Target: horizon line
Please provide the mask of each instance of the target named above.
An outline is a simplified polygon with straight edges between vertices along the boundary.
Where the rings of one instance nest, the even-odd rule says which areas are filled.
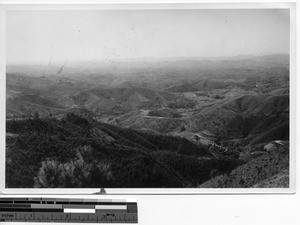
[[[12,62],[6,62],[6,66],[23,66],[27,65],[36,66],[46,66],[50,67],[54,65],[60,64],[66,62],[69,64],[80,63],[95,63],[95,62],[111,64],[114,63],[137,62],[135,63],[143,62],[160,61],[158,60],[168,61],[173,62],[171,61],[185,60],[208,61],[220,61],[228,59],[235,60],[239,60],[239,58],[252,58],[268,56],[288,56],[291,54],[287,53],[270,53],[268,54],[242,54],[230,56],[189,56],[163,57],[157,58],[159,57],[153,57],[131,58],[124,58],[104,59],[106,58],[101,59],[73,60],[54,60],[50,66],[48,63],[42,62],[18,62],[20,63]]]

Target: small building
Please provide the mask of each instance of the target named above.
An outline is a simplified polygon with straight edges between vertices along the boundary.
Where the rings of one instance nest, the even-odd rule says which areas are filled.
[[[285,145],[284,141],[280,140],[276,140],[272,142],[271,142],[264,146],[264,150],[269,152],[270,151],[276,150],[277,149],[281,149],[284,145],[285,147]]]
[[[201,91],[199,91],[195,92],[195,95],[198,96],[207,96],[209,95],[205,92]]]
[[[198,143],[200,143],[207,146],[212,144],[212,142],[208,139],[199,134],[195,134],[194,137],[194,141]]]
[[[272,151],[276,149],[276,147],[275,143],[271,143],[273,142],[269,143],[268,144],[264,146],[264,150],[270,152],[268,151]]]
[[[211,132],[207,130],[204,130],[200,132],[201,134],[201,136],[208,138],[215,138],[215,135],[211,133]]]
[[[278,144],[283,146],[284,144],[282,140],[276,140],[274,141],[277,145]]]

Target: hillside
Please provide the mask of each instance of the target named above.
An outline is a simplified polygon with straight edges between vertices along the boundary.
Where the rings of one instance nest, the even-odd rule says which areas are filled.
[[[260,135],[264,132],[269,131],[278,127],[288,125],[289,117],[289,95],[278,95],[274,96],[263,94],[257,94],[255,95],[245,95],[241,97],[230,98],[229,100],[221,101],[196,112],[189,120],[188,125],[191,130],[195,132],[198,132],[206,129],[223,139],[246,138],[246,137],[253,138],[253,135]],[[285,140],[289,137],[283,133],[281,138]],[[270,137],[271,141],[275,137]]]
[[[28,187],[123,187],[139,188],[146,187],[195,187],[209,179],[212,170],[228,172],[243,162],[232,159],[214,159],[206,148],[192,143],[182,138],[140,132],[130,129],[122,129],[111,125],[100,123],[91,123],[87,120],[74,114],[68,114],[60,120],[47,118],[12,121],[7,121],[7,132],[14,135],[7,135],[6,186],[11,188]]]
[[[96,61],[68,63],[61,74],[56,73],[61,65],[44,66],[38,65],[7,65],[6,84],[7,166],[10,179],[6,182],[12,187],[196,187],[204,185],[208,187],[245,187],[288,186],[287,181],[289,177],[287,172],[289,145],[285,144],[286,151],[279,154],[266,151],[265,147],[277,141],[289,143],[290,118],[289,55],[267,55],[265,56],[241,56],[226,58],[187,58],[131,60],[113,63]],[[240,180],[240,169],[256,174],[258,178],[248,182],[235,183]],[[266,171],[261,174],[255,169],[257,164]],[[215,180],[218,176],[222,176],[220,184]]]
[[[125,83],[113,88],[101,87],[94,87],[85,91],[77,93],[76,95],[70,96],[74,103],[74,104],[94,111],[98,113],[103,114],[119,115],[138,109],[156,109],[163,106],[167,106],[173,104],[178,107],[188,107],[193,105],[192,101],[181,96],[174,94],[162,91],[154,90],[140,86],[134,86],[131,84]]]
[[[87,81],[81,81],[73,77],[66,77],[61,82],[59,76],[54,75],[50,76],[35,77],[17,74],[7,74],[7,79],[6,90],[7,94],[6,99],[7,110],[9,111],[6,118],[13,118],[22,115],[28,116],[34,114],[37,110],[41,116],[49,116],[50,112],[56,115],[63,114],[70,109],[75,108],[85,108],[95,113],[99,116],[103,115],[118,116],[139,109],[144,109],[155,110],[162,107],[183,108],[191,108],[195,105],[194,101],[177,94],[172,93],[161,90],[157,90],[139,85],[134,82],[124,81],[112,87],[108,85],[96,85],[91,81],[94,81],[94,77],[87,77]]]
[[[205,91],[209,91],[209,90],[225,88],[225,87],[230,85],[225,82],[221,82],[209,79],[202,79],[204,80],[200,80],[195,83],[186,83],[176,86],[171,87],[165,90],[172,92],[188,92]]]
[[[201,188],[249,188],[253,187],[260,188],[276,188],[289,187],[289,155],[288,142],[287,145],[277,147],[270,152],[266,153],[259,157],[248,162],[248,163],[238,167],[231,171],[231,172],[224,175],[217,176],[199,186]]]

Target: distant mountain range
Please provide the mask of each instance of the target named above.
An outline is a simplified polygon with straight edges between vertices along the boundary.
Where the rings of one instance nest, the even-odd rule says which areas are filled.
[[[29,165],[32,170],[26,187],[36,185],[43,188],[47,183],[35,181],[49,168],[60,168],[62,176],[68,176],[64,168],[81,167],[83,177],[93,173],[97,180],[97,169],[104,181],[110,173],[116,173],[117,169],[106,169],[124,163],[127,167],[131,161],[138,165],[132,172],[141,175],[143,179],[133,185],[134,181],[129,179],[133,186],[126,183],[128,187],[144,187],[151,186],[150,167],[156,168],[154,187],[180,187],[201,186],[202,182],[207,181],[205,187],[210,185],[215,186],[215,182],[209,183],[209,179],[244,164],[250,166],[253,159],[267,154],[263,146],[278,140],[285,141],[287,150],[289,138],[289,55],[268,55],[266,56],[242,56],[227,58],[192,58],[129,60],[121,62],[100,62],[96,61],[75,63],[67,63],[60,73],[61,65],[44,66],[20,65],[8,65],[6,80],[6,110],[8,141],[7,151],[18,149],[21,158],[25,157],[22,151],[29,155],[36,154],[37,148],[33,152],[28,141],[37,138],[37,146],[44,148],[48,143],[44,139],[57,141],[62,144],[57,147],[59,152],[53,150],[51,154],[34,160],[36,168]],[[227,169],[215,170],[215,166],[202,178],[197,179],[205,163],[217,157],[210,145],[217,146],[227,151],[219,154],[216,160],[229,160],[231,166]],[[97,165],[82,155],[84,150],[80,150],[80,156],[76,156],[77,148],[87,148],[95,154],[101,147],[107,150],[104,162],[97,158]],[[165,149],[163,142],[169,143],[179,137],[184,143]],[[129,155],[125,164],[122,160],[110,161],[114,157],[121,158],[123,146]],[[59,151],[72,151],[72,159],[62,158]],[[169,166],[165,175],[161,164],[173,163],[168,160],[175,160],[178,164]],[[73,146],[71,141],[81,136],[85,139],[81,144]],[[81,129],[87,125],[88,136],[71,129]],[[87,187],[93,183],[79,181],[74,185]],[[48,129],[57,130],[62,135],[48,134]],[[196,153],[189,148],[200,148],[205,154]],[[110,183],[106,180],[108,185],[121,187],[122,183]],[[14,186],[23,186],[17,181],[8,181]],[[12,127],[18,127],[22,130],[23,125],[29,129],[23,132]],[[95,147],[92,143],[100,141],[102,146]],[[123,137],[127,132],[131,133],[131,137]],[[56,186],[64,186],[63,182],[57,182]],[[274,176],[282,171],[267,174]],[[192,164],[197,166],[188,166],[185,160]],[[146,163],[147,171],[141,169]],[[116,139],[120,140],[116,148]],[[150,152],[151,157],[143,151]],[[267,184],[267,180],[259,185]],[[153,139],[160,143],[154,144]],[[195,171],[188,175],[189,170]],[[289,151],[283,151],[284,156]],[[83,124],[77,126],[78,121]],[[200,140],[195,140],[195,135]],[[119,151],[115,156],[114,151]],[[142,142],[136,141],[141,138]],[[10,164],[14,167],[19,165]],[[92,167],[94,172],[89,171]],[[261,177],[267,179],[271,177]]]
[[[220,67],[224,68],[228,67],[233,68],[254,67],[289,66],[289,55],[285,54],[273,54],[271,55],[262,55],[258,56],[250,55],[245,55],[230,57],[188,57],[166,58],[162,58],[158,59],[154,58],[150,58],[119,60],[111,60],[107,61],[103,60],[96,60],[72,62],[68,62],[64,68],[64,73],[76,76],[78,72],[84,72],[85,75],[91,74],[95,74],[98,72],[113,74],[117,71],[119,76],[136,70],[140,71],[142,69],[148,71],[160,69],[165,70],[169,70],[172,68],[178,70],[211,69],[215,67]],[[35,76],[48,75],[56,75],[65,62],[65,61],[51,65],[30,64],[8,64],[6,67],[6,73],[18,73]]]

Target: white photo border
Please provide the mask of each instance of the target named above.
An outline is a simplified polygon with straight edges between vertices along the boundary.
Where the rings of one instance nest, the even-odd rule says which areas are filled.
[[[241,2],[239,3],[148,3],[141,3],[107,4],[103,3],[97,4],[6,4],[0,5],[0,106],[0,136],[0,192],[7,194],[21,195],[28,194],[33,195],[50,194],[61,195],[70,194],[75,195],[92,194],[99,191],[101,187],[98,189],[84,189],[80,188],[64,189],[51,189],[33,188],[29,189],[25,188],[15,189],[5,187],[5,126],[6,122],[5,118],[6,72],[6,49],[5,40],[6,24],[5,20],[7,11],[18,10],[22,11],[25,10],[151,10],[157,10],[166,9],[170,10],[179,9],[270,9],[290,9],[290,166],[289,170],[290,176],[290,184],[289,188],[105,188],[108,195],[123,195],[164,194],[257,194],[291,194],[295,193],[296,187],[296,7],[295,3],[275,3],[271,2],[261,3],[247,3]]]

